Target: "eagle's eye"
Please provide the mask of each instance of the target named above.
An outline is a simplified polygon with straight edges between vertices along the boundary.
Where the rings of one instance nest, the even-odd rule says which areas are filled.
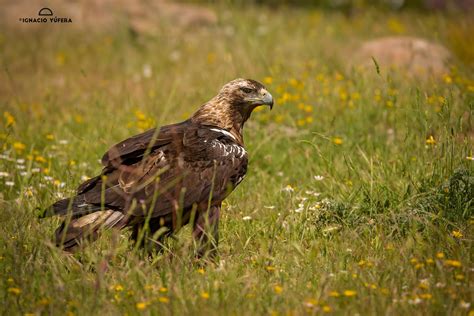
[[[242,87],[239,89],[245,93],[251,93],[253,90],[250,88],[246,87]]]

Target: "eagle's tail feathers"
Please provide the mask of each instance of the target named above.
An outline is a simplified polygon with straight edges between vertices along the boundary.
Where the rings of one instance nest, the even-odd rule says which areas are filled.
[[[100,205],[86,203],[84,195],[80,195],[70,198],[63,199],[56,202],[44,211],[42,217],[46,217],[51,216],[58,215],[62,216],[72,214],[73,218],[88,214],[102,209],[104,208]]]
[[[122,229],[125,225],[125,214],[118,211],[108,210],[103,211],[97,211],[69,221],[64,221],[55,233],[56,245],[67,251],[74,251],[83,241],[88,240],[93,241],[98,238],[102,230],[113,228]]]

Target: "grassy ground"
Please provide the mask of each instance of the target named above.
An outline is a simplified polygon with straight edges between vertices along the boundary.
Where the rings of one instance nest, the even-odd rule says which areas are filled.
[[[220,7],[220,28],[183,32],[167,26],[155,37],[129,35],[125,25],[108,34],[72,31],[62,27],[47,32],[18,34],[5,30],[1,32],[0,108],[2,113],[0,175],[0,282],[1,314],[249,314],[434,314],[473,315],[473,284],[473,121],[474,83],[471,70],[457,59],[451,72],[435,80],[411,80],[401,73],[349,70],[344,64],[355,44],[368,37],[400,33],[424,36],[460,49],[460,56],[469,56],[469,48],[462,42],[452,46],[451,25],[462,25],[465,17],[367,12],[350,20],[342,15],[317,11],[273,11],[263,8],[241,9],[233,14]],[[199,264],[194,261],[189,230],[184,229],[162,254],[148,258],[132,248],[127,235],[110,232],[98,242],[71,258],[52,246],[50,238],[60,219],[37,219],[39,210],[59,197],[70,195],[82,179],[100,172],[99,158],[109,146],[142,130],[188,117],[198,106],[214,95],[222,84],[238,76],[263,80],[276,98],[275,110],[254,113],[244,132],[250,158],[248,177],[227,200],[221,221],[220,263]]]

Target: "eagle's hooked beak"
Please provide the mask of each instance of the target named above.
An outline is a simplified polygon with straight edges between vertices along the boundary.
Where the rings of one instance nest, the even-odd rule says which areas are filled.
[[[259,92],[259,96],[255,98],[253,98],[248,101],[252,102],[250,103],[256,106],[264,105],[268,105],[270,108],[271,110],[273,107],[274,101],[272,96],[267,90],[262,88]]]
[[[261,91],[262,97],[262,101],[264,105],[266,105],[270,106],[270,111],[273,107],[274,101],[272,96],[267,90],[263,89]]]

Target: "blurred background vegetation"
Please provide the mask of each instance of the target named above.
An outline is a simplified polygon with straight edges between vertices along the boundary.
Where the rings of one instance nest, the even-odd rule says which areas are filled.
[[[460,11],[461,10],[472,9],[474,4],[472,0],[255,0],[251,1],[241,0],[229,0],[223,1],[235,5],[248,5],[249,3],[271,5],[287,5],[306,6],[317,7],[326,9],[345,10],[349,12],[353,10],[361,10],[370,7],[376,7],[377,9],[396,10],[412,9],[425,10]],[[192,0],[188,2],[216,4],[217,3],[222,3],[222,1],[212,0]]]

